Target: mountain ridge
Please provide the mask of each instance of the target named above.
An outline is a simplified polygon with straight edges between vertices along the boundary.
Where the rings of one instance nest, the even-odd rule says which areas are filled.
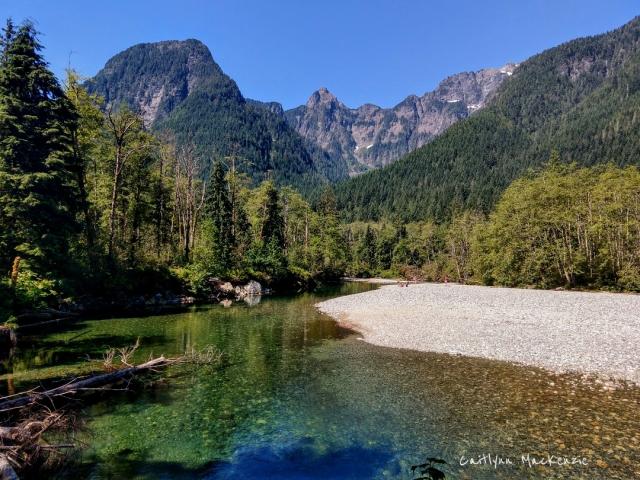
[[[457,121],[484,107],[500,84],[513,73],[518,64],[508,63],[501,67],[484,69],[474,72],[463,72],[446,77],[435,89],[422,95],[409,95],[393,107],[383,108],[369,102],[355,108],[349,108],[323,86],[312,94],[306,104],[284,111],[287,120],[299,134],[317,144],[333,158],[341,158],[348,164],[352,175],[389,164],[410,151],[432,140]]]
[[[406,220],[425,219],[445,220],[460,209],[490,210],[509,183],[529,171],[541,168],[555,149],[559,152],[560,160],[587,166],[609,162],[621,166],[640,163],[640,135],[638,111],[640,107],[640,16],[621,27],[599,35],[575,39],[535,55],[520,64],[511,77],[498,88],[489,105],[475,114],[451,126],[444,134],[389,166],[354,178],[337,187],[338,201],[346,216],[352,219],[366,219],[400,216]]]
[[[272,177],[281,185],[292,185],[304,191],[309,191],[328,181],[336,181],[345,176],[323,153],[308,143],[288,126],[282,115],[245,98],[233,79],[226,75],[215,61],[208,47],[198,40],[190,39],[137,44],[117,54],[107,61],[104,68],[85,84],[89,92],[100,94],[105,100],[105,108],[119,107],[123,103],[141,114],[148,129],[167,134],[178,145],[193,144],[201,163],[202,176],[207,176],[213,162],[221,160],[230,155],[238,157],[237,167],[256,182]]]
[[[239,166],[256,181],[274,174],[279,183],[288,183],[305,190],[326,182],[336,182],[348,177],[392,162],[409,151],[433,139],[456,121],[482,106],[493,90],[514,67],[510,64],[502,69],[487,69],[477,72],[466,72],[448,77],[440,83],[437,89],[422,96],[410,95],[389,110],[368,103],[351,110],[324,87],[312,94],[306,105],[286,110],[277,102],[266,102],[245,98],[234,80],[224,73],[205,44],[195,38],[136,44],[111,57],[97,74],[86,82],[87,89],[104,97],[106,109],[125,104],[140,113],[148,129],[165,131],[179,144],[187,142],[195,143],[206,175],[213,157],[220,158],[232,155],[243,157],[245,162]],[[488,78],[475,79],[487,72]],[[313,122],[322,127],[311,128]]]

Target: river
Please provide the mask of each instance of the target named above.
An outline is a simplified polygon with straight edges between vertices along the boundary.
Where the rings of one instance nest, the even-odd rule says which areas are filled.
[[[211,345],[224,354],[219,365],[183,366],[170,369],[158,383],[129,392],[110,392],[104,399],[81,410],[85,423],[78,439],[87,444],[77,460],[60,474],[60,478],[123,479],[413,479],[410,466],[433,456],[448,462],[438,465],[448,479],[579,478],[640,478],[640,390],[633,387],[614,389],[570,375],[555,375],[539,369],[467,357],[405,351],[368,345],[314,308],[316,302],[339,295],[375,288],[360,282],[291,297],[266,297],[253,306],[238,302],[228,309],[217,304],[174,315],[82,321],[20,339],[23,345],[5,365],[2,380],[6,390],[18,390],[37,381],[86,370],[86,356],[99,359],[106,348],[141,343],[137,361],[154,354],[174,355]],[[551,455],[566,464],[539,465]]]

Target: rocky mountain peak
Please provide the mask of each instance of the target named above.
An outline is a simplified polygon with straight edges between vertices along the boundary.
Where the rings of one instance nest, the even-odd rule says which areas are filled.
[[[320,105],[324,105],[341,104],[335,95],[329,91],[326,87],[322,87],[312,94],[306,104],[307,108],[315,108]]]
[[[147,127],[165,117],[194,90],[203,84],[216,78],[229,80],[216,63],[209,49],[202,42],[193,39],[137,44],[119,53],[110,59],[96,76],[87,82],[87,88],[104,96],[107,107],[123,103],[140,112]]]
[[[285,113],[287,120],[299,134],[317,145],[333,159],[345,162],[349,167],[349,173],[353,175],[391,163],[410,151],[421,146],[434,138],[460,119],[483,107],[503,81],[510,76],[518,65],[508,64],[502,67],[486,69],[475,72],[463,72],[446,78],[432,91],[421,96],[410,95],[392,108],[384,108],[371,104],[366,104],[354,109],[349,109],[324,87],[313,93],[306,104]]]

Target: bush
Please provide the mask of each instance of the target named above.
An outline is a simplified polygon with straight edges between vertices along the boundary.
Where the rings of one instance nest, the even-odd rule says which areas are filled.
[[[41,308],[53,304],[60,293],[61,289],[60,281],[46,278],[43,277],[31,270],[27,262],[23,261],[18,275],[14,291],[15,305],[18,308]]]

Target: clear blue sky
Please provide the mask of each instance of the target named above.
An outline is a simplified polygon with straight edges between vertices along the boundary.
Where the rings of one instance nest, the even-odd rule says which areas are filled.
[[[640,13],[640,3],[636,0],[465,0],[458,1],[398,0],[121,0],[88,1],[56,0],[0,0],[0,18],[13,17],[16,22],[28,18],[35,21],[46,47],[45,54],[54,71],[60,75],[67,66],[71,52],[71,65],[87,76],[95,74],[110,56],[136,43],[173,39],[198,38],[208,45],[223,70],[236,80],[245,96],[261,100],[276,100],[289,107],[305,103],[310,93],[324,85],[350,107],[369,102],[391,107],[410,93],[423,94],[449,74],[523,60],[535,53],[576,37],[604,32],[621,25]]]

